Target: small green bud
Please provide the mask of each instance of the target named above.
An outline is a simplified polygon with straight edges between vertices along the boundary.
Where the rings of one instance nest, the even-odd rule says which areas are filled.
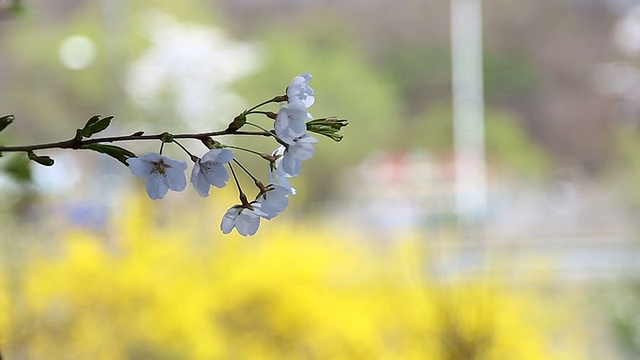
[[[226,131],[233,132],[237,131],[245,125],[247,120],[246,119],[246,115],[244,112],[234,118],[233,122],[230,123],[227,128]]]
[[[334,117],[328,117],[330,118],[315,119],[310,121],[306,123],[308,131],[323,135],[328,137],[337,142],[342,140],[343,136],[337,133],[343,128],[348,125],[348,121],[345,119],[338,119]]]
[[[208,149],[221,149],[225,147],[222,143],[219,142],[210,137],[205,137],[207,138],[202,138],[201,141]]]
[[[173,142],[173,135],[167,132],[163,132],[161,136],[161,141],[164,143],[169,143]]]
[[[54,160],[51,157],[47,156],[40,156],[36,155],[33,151],[29,151],[28,154],[29,159],[41,165],[46,166],[51,166],[54,164]]]

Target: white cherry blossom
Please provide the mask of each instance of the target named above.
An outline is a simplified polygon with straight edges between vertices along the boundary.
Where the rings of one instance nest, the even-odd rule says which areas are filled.
[[[154,200],[161,199],[165,196],[169,189],[176,191],[181,191],[185,189],[186,185],[186,180],[184,172],[187,167],[186,163],[182,161],[172,159],[156,153],[148,153],[138,157],[126,159],[133,174],[146,180],[146,190],[150,198]]]
[[[200,159],[196,160],[191,174],[190,181],[200,196],[207,197],[209,194],[210,186],[212,185],[222,189],[229,179],[229,174],[224,165],[232,160],[234,156],[232,151],[227,149],[211,149]]]
[[[285,150],[285,146],[281,146],[274,151],[272,155],[279,156],[276,160],[274,164],[270,166],[269,171],[269,178],[271,183],[281,185],[289,190],[290,194],[295,195],[297,191],[292,186],[288,180],[288,178],[294,177],[291,175],[286,173],[283,169],[282,163],[283,159],[283,155]]]
[[[286,92],[288,99],[289,103],[299,102],[302,103],[305,108],[309,108],[315,102],[314,91],[308,84],[312,78],[312,74],[304,73],[295,77],[287,88]]]
[[[291,177],[296,176],[301,172],[302,161],[309,160],[315,152],[314,144],[318,143],[317,139],[306,134],[294,140],[293,143],[288,146],[284,152],[281,165],[285,173],[289,174]]]
[[[281,166],[279,166],[274,169],[271,169],[269,175],[270,182],[277,184],[282,186],[288,190],[290,194],[295,195],[296,193],[296,189],[292,187],[292,186],[288,179],[293,177],[283,171]]]
[[[272,184],[268,186],[267,192],[258,196],[257,200],[255,201],[261,205],[257,214],[268,220],[271,220],[285,210],[289,203],[288,195],[291,195],[291,188],[282,185]]]
[[[254,202],[250,204],[253,209],[246,208],[241,205],[235,205],[227,211],[223,217],[220,228],[223,234],[229,234],[233,229],[235,227],[239,234],[243,236],[253,236],[257,231],[260,224],[260,217],[258,214],[260,210],[261,204]]]
[[[281,107],[275,119],[274,128],[276,135],[283,141],[288,144],[293,143],[294,139],[300,137],[306,133],[306,121],[310,119],[310,115],[301,103],[290,103]]]

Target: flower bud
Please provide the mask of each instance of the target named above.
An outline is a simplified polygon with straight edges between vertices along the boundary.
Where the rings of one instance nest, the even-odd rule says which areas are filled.
[[[29,159],[41,165],[46,166],[51,166],[54,164],[54,160],[51,157],[47,156],[39,156],[34,153],[35,152],[29,151],[28,154]]]
[[[345,119],[338,119],[334,117],[325,118],[312,120],[306,123],[307,129],[308,131],[323,135],[328,137],[337,142],[342,140],[343,136],[337,133],[343,128],[348,125],[348,121]]]
[[[161,141],[164,143],[169,143],[173,142],[173,135],[167,132],[165,132],[161,134]]]
[[[246,115],[244,112],[234,118],[233,122],[231,122],[228,126],[226,131],[230,132],[234,132],[238,130],[244,126],[247,120],[246,119]]]

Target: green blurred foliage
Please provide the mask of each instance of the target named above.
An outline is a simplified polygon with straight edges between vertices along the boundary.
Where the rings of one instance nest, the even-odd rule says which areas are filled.
[[[435,102],[451,93],[451,51],[449,47],[436,45],[428,46],[420,46],[399,41],[388,48],[381,58],[378,69],[396,89],[402,97],[404,109],[409,114],[419,113],[427,104]],[[485,97],[489,103],[536,92],[539,86],[537,73],[532,60],[520,53],[509,52],[486,49],[483,55],[483,74]]]
[[[613,160],[610,165],[609,178],[616,186],[628,202],[628,205],[640,210],[640,192],[638,188],[640,181],[640,132],[635,128],[631,128],[628,126],[621,126],[614,134],[615,141],[613,141],[614,146],[612,154]]]
[[[483,73],[485,97],[490,100],[494,99],[509,98],[515,94],[530,93],[535,92],[538,87],[538,75],[531,59],[520,53],[513,53],[497,52],[486,50],[483,59]]]
[[[34,9],[27,16],[13,23],[1,39],[6,52],[10,55],[12,91],[0,99],[0,107],[14,110],[23,135],[38,140],[64,137],[69,138],[88,116],[98,113],[115,116],[119,123],[131,121],[134,115],[139,115],[130,106],[123,92],[123,79],[130,63],[148,47],[149,43],[143,32],[147,13],[152,10],[160,10],[171,14],[181,21],[200,21],[204,23],[214,22],[217,16],[213,8],[198,0],[179,1],[156,1],[145,0],[131,2],[130,6],[105,2],[88,2],[75,7],[61,19],[53,21]],[[95,59],[87,68],[80,70],[66,69],[59,59],[59,49],[64,39],[74,35],[87,36],[94,44],[96,51]]]
[[[627,359],[636,359],[640,358],[640,283],[636,280],[630,280],[612,291],[608,291],[608,302],[609,310],[608,314],[614,336],[618,345],[625,355]]]
[[[33,13],[22,21],[15,23],[3,38],[3,45],[11,56],[13,72],[11,76],[14,90],[5,97],[2,105],[16,109],[16,120],[22,129],[27,126],[24,122],[29,121],[28,133],[30,137],[39,139],[63,136],[72,137],[73,121],[77,119],[79,126],[87,115],[106,110],[107,88],[112,85],[105,70],[104,37],[104,28],[95,20],[100,18],[100,7],[92,6],[80,10],[72,14],[64,22],[45,22],[38,13]],[[58,58],[59,45],[69,36],[83,34],[92,40],[97,51],[96,58],[90,67],[82,71],[64,69]]]
[[[401,96],[405,113],[411,114],[418,112],[431,102],[451,93],[451,56],[449,47],[437,46],[422,47],[399,41],[391,46],[381,57],[380,63],[377,67],[378,71],[383,74]]]
[[[18,183],[26,183],[30,182],[32,178],[31,175],[30,162],[28,158],[25,154],[20,153],[16,154],[7,155],[5,159],[1,159],[3,160],[0,166],[1,171],[8,176]]]

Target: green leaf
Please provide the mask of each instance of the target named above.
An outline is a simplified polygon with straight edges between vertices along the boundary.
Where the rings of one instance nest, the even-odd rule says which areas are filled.
[[[89,119],[85,125],[82,129],[78,129],[76,133],[76,138],[88,138],[95,134],[100,132],[106,129],[110,124],[113,116],[102,118],[97,114]]]
[[[9,125],[13,122],[14,118],[14,116],[12,115],[6,115],[1,117],[0,118],[0,132],[2,131]]]
[[[101,119],[100,115],[94,115],[88,120],[84,127],[84,129],[85,129],[92,125]]]
[[[128,166],[126,160],[133,157],[136,157],[136,154],[124,148],[113,145],[99,144],[90,144],[82,147],[83,149],[87,149],[108,155],[124,164],[126,166]]]
[[[45,155],[46,156],[41,156],[37,155],[31,151],[29,152],[28,153],[28,158],[33,161],[41,165],[46,166],[51,166],[54,164],[54,160],[50,157]]]
[[[110,125],[111,121],[113,118],[113,116],[109,116],[104,118],[103,118],[96,122],[90,126],[91,135],[95,134],[104,130]]]

